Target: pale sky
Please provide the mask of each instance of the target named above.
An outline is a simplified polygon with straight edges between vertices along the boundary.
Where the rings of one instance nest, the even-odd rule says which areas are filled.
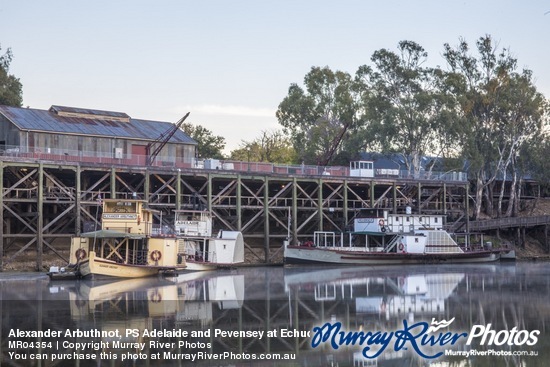
[[[301,84],[312,66],[324,66],[354,74],[360,65],[369,64],[372,53],[382,47],[395,51],[399,40],[416,41],[428,51],[430,64],[444,66],[441,56],[444,42],[457,45],[461,36],[473,46],[479,37],[488,34],[513,53],[520,67],[533,70],[538,90],[550,98],[550,1],[469,0],[465,1],[423,0],[260,1],[108,0],[99,1],[51,0],[0,0],[0,42],[3,54],[9,46],[14,56],[10,70],[23,83],[23,104],[32,108],[45,109],[57,105],[124,112],[134,118],[176,122],[187,112],[191,112],[187,122],[199,124],[226,138],[228,151],[238,146],[242,139],[251,140],[263,131],[279,128],[274,112],[286,94],[291,83]]]

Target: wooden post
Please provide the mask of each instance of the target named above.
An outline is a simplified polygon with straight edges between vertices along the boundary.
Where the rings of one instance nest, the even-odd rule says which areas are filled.
[[[267,176],[265,176],[264,193],[263,203],[264,209],[264,240],[265,262],[270,264],[270,252],[269,250],[270,246],[269,235],[270,237],[269,216],[270,216],[269,211],[269,180]]]
[[[81,231],[82,222],[81,199],[81,169],[80,164],[78,164],[75,171],[75,235],[80,237]]]
[[[417,200],[418,214],[421,214],[421,202],[422,194],[421,196],[422,191],[422,187],[420,182],[418,182],[417,189]]]
[[[177,210],[181,210],[182,204],[182,199],[181,170],[177,168],[176,181],[176,192],[175,209]]]
[[[148,203],[149,203],[150,193],[151,192],[150,187],[150,174],[149,169],[146,169],[145,171],[144,184],[144,200]]]
[[[348,224],[348,181],[344,179],[343,192],[343,214],[344,228],[341,228],[342,231],[346,231],[345,230]]]
[[[319,231],[323,231],[323,183],[322,179],[319,179],[318,182],[318,221],[319,221],[318,225],[318,229]]]
[[[114,165],[112,168],[111,166],[110,185],[110,195],[111,199],[115,199],[116,197],[116,171]]]
[[[207,187],[207,208],[208,212],[212,213],[212,177],[210,173],[209,173],[207,178],[208,182]]]
[[[4,243],[4,220],[3,216],[4,208],[4,202],[3,198],[4,194],[4,184],[3,186],[4,178],[4,162],[0,160],[0,189],[1,187],[0,194],[0,272],[4,271],[3,270]]]
[[[292,194],[292,231],[293,245],[297,245],[298,243],[298,237],[297,230],[298,226],[297,217],[298,212],[297,205],[297,181],[296,177],[294,177],[292,183],[293,181]]]
[[[394,214],[397,213],[397,192],[396,183],[394,180],[392,190],[392,199],[393,203],[392,208],[393,206],[393,212]]]
[[[466,233],[470,233],[470,229],[469,212],[469,186],[467,183],[465,186],[465,212],[464,214],[466,222]]]
[[[373,208],[374,208],[374,181],[372,180],[370,180],[370,207]]]
[[[242,188],[242,177],[239,173],[237,177],[236,198],[236,204],[237,226],[237,230],[240,231],[242,230],[242,215],[241,211],[242,211],[241,207],[242,203],[241,204]]]
[[[37,214],[38,215],[37,222],[37,264],[37,271],[42,271],[43,255],[43,237],[44,215],[44,207],[43,203],[44,197],[44,177],[43,164],[44,163],[40,162],[38,172],[38,191]]]
[[[446,216],[447,214],[447,203],[446,198],[447,194],[446,183],[443,183],[443,198],[442,196],[443,215]]]

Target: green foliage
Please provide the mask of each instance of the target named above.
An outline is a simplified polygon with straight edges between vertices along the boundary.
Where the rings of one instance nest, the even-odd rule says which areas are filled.
[[[285,163],[289,164],[296,163],[296,153],[289,139],[280,131],[262,131],[261,135],[257,138],[249,142],[243,141],[240,147],[230,153],[231,159],[243,161],[256,162]]]
[[[421,168],[420,159],[425,156],[444,157],[449,163],[443,164],[453,169],[461,169],[463,161],[469,164],[469,177],[475,181],[475,216],[479,215],[483,197],[486,201],[486,212],[491,215],[494,195],[492,191],[496,179],[511,179],[511,189],[507,212],[501,211],[505,187],[501,184],[497,214],[513,215],[516,194],[520,189],[521,173],[527,169],[548,172],[544,159],[537,159],[535,155],[546,157],[550,150],[545,133],[548,129],[548,101],[537,90],[530,70],[518,70],[517,61],[506,48],[499,48],[489,35],[478,38],[473,49],[462,38],[457,46],[444,45],[443,56],[448,65],[445,69],[426,67],[427,54],[423,47],[412,41],[400,41],[396,52],[385,49],[376,50],[371,57],[372,64],[360,66],[353,79],[348,73],[314,66],[304,78],[304,86],[291,85],[277,112],[277,118],[290,138],[300,161],[310,164],[346,164],[363,150],[375,148],[383,153],[400,154],[412,173],[417,173]],[[531,165],[526,157],[532,157]]]
[[[309,164],[315,164],[324,165],[341,163],[337,160],[347,154],[344,153],[352,150],[347,147],[352,146],[356,149],[365,146],[364,135],[360,134],[361,126],[361,114],[360,95],[356,87],[355,80],[347,73],[339,71],[333,71],[327,67],[323,68],[313,67],[304,79],[305,90],[296,84],[291,85],[287,95],[280,104],[276,115],[285,132],[289,135],[299,160]]]
[[[545,98],[537,90],[532,79],[532,74],[530,70],[517,71],[517,61],[506,48],[499,49],[490,36],[483,36],[476,42],[476,53],[472,53],[466,41],[461,40],[458,46],[453,48],[446,43],[443,55],[451,68],[450,72],[441,74],[455,100],[457,115],[462,123],[460,130],[463,157],[470,163],[470,176],[476,180],[475,216],[480,215],[482,194],[499,176],[506,179],[510,174],[513,178],[512,185],[512,192],[516,187],[519,165],[524,147],[534,143],[534,139],[544,131],[548,121],[545,109]],[[492,215],[492,193],[487,191],[487,213]],[[504,191],[501,190],[497,215],[501,215],[500,210]],[[506,214],[510,214],[512,208],[510,204]]]
[[[226,144],[224,137],[214,135],[212,131],[200,125],[194,125],[190,123],[184,123],[181,128],[185,133],[195,140],[198,144],[197,149],[199,158],[211,158],[220,159],[224,158],[223,151]]]
[[[19,79],[9,73],[9,69],[12,59],[12,54],[11,49],[8,48],[4,54],[0,56],[0,105],[5,105],[18,107],[22,107],[22,85]],[[0,50],[1,52],[1,45]]]
[[[376,51],[371,59],[375,67],[365,65],[358,69],[357,79],[364,96],[365,109],[370,123],[368,127],[369,135],[373,137],[377,145],[383,153],[400,153],[410,172],[418,173],[421,167],[420,162],[422,157],[428,154],[438,156],[451,152],[454,147],[456,132],[452,127],[455,119],[451,113],[452,107],[445,93],[441,92],[438,75],[435,70],[423,66],[427,59],[427,52],[419,45],[411,41],[401,41],[398,46],[398,53],[383,49]]]

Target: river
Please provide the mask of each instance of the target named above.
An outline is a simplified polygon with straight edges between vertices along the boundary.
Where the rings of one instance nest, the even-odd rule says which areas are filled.
[[[517,262],[486,265],[435,265],[368,267],[256,267],[198,273],[187,273],[172,277],[107,281],[51,281],[42,274],[0,274],[1,347],[0,364],[6,366],[358,366],[546,366],[550,356],[550,281],[550,263]]]

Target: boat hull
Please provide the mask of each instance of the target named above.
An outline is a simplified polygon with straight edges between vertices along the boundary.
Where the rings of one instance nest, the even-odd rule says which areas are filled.
[[[226,269],[236,267],[244,262],[234,263],[223,263],[207,262],[203,262],[187,259],[186,262],[186,267],[180,271],[210,271],[220,269]]]
[[[124,264],[96,257],[94,252],[90,252],[90,255],[88,259],[79,264],[79,272],[81,277],[102,277],[125,278],[138,278],[156,276],[161,272],[173,270],[174,268],[170,267],[143,265],[136,265]]]
[[[285,251],[284,260],[286,264],[302,264],[306,263],[329,264],[356,265],[389,265],[433,263],[467,263],[490,262],[496,261],[500,259],[500,253],[492,251],[476,251],[460,253],[425,254],[403,253],[366,252],[360,251],[349,251],[334,249],[321,249],[312,247],[294,246],[286,246]]]

